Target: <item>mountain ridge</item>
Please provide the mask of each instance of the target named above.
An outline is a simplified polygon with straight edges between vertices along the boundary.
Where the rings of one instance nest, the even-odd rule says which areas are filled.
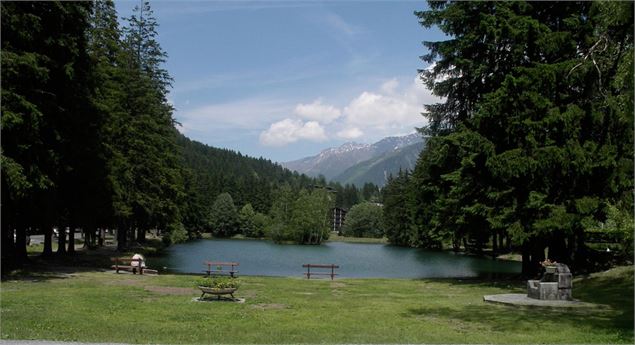
[[[326,178],[331,180],[343,182],[349,179],[348,174],[345,180],[340,177],[343,173],[354,166],[370,161],[376,160],[382,157],[387,158],[404,148],[424,141],[423,137],[418,133],[414,133],[404,136],[392,136],[384,138],[372,144],[365,144],[353,142],[348,142],[336,147],[326,148],[316,155],[307,157],[292,161],[279,163],[284,167],[296,172],[315,177],[322,175]],[[409,159],[411,160],[412,154],[412,149],[407,151]],[[400,161],[393,158],[392,161],[396,162]],[[387,168],[390,173],[394,169]],[[377,177],[372,179],[377,182]],[[408,164],[408,168],[414,167]]]

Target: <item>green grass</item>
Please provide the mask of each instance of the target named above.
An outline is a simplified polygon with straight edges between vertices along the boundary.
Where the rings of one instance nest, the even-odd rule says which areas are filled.
[[[339,242],[362,243],[368,243],[387,244],[389,243],[387,238],[383,237],[384,238],[377,238],[355,237],[350,237],[340,236],[336,234],[330,234],[328,241],[333,242]]]
[[[193,302],[200,292],[192,286],[196,276],[178,275],[146,276],[77,270],[18,274],[5,278],[1,287],[1,339],[38,339],[97,342],[165,343],[183,344],[206,343],[633,343],[633,267],[627,267],[574,280],[574,296],[588,302],[606,304],[605,308],[583,309],[572,311],[523,308],[491,304],[482,301],[482,295],[525,291],[523,282],[459,280],[360,279],[308,280],[299,278],[241,277],[242,284],[236,295],[247,300],[243,304],[227,302]]]

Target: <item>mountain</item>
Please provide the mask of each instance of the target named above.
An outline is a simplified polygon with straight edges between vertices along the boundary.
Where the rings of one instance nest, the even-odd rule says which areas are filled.
[[[412,170],[416,163],[420,153],[423,149],[425,145],[425,140],[393,151],[386,152],[378,157],[367,160],[354,165],[332,179],[343,184],[354,184],[361,187],[364,183],[370,182],[381,187],[385,185],[387,179],[390,174],[395,175],[400,169],[405,170]]]
[[[350,168],[358,164],[383,157],[387,158],[391,153],[395,153],[403,148],[422,142],[422,136],[418,133],[414,133],[406,136],[388,137],[383,139],[373,144],[361,144],[352,142],[346,143],[336,148],[329,148],[322,151],[317,155],[289,162],[281,163],[286,168],[311,176],[323,175],[328,179],[333,179],[342,174]]]

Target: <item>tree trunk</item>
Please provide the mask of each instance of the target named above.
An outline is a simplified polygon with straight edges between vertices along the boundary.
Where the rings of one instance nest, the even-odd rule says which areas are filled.
[[[91,244],[90,241],[91,236],[90,235],[90,231],[88,226],[87,226],[83,228],[82,229],[82,236],[84,241],[82,247],[85,248],[89,248]]]
[[[47,257],[51,256],[53,252],[52,249],[52,227],[47,225],[43,225],[42,228],[44,235],[44,248],[42,254],[42,256]]]
[[[3,270],[13,266],[15,259],[15,245],[13,237],[14,228],[13,224],[9,221],[10,217],[3,214],[0,218],[2,223],[2,227],[0,230],[1,237],[0,241],[1,245],[2,266]]]
[[[67,249],[68,254],[74,255],[75,253],[75,226],[74,224],[70,226],[68,242],[68,251]]]
[[[498,240],[499,238],[499,243],[498,247],[501,252],[506,250],[507,249],[504,244],[505,234],[503,230],[502,229],[499,233]]]
[[[117,231],[117,249],[118,251],[122,251],[126,249],[127,243],[127,230],[124,223],[120,223],[116,231]]]
[[[527,244],[522,245],[522,252],[521,250],[522,258],[522,271],[521,273],[523,277],[528,278],[533,276],[531,267],[531,263],[529,249]]]
[[[497,232],[498,231],[494,231],[492,234],[492,258],[496,258],[498,251]]]
[[[545,260],[545,256],[544,252],[546,247],[542,241],[535,239],[531,241],[530,250],[530,270],[531,276],[536,277],[540,272],[541,262]]]
[[[26,229],[24,226],[18,226],[16,230],[15,249],[15,255],[18,266],[27,262],[28,256],[27,254]]]
[[[57,254],[66,254],[66,229],[63,225],[58,228],[58,245]]]
[[[128,237],[127,239],[129,243],[133,244],[136,238],[136,236],[135,235],[137,227],[133,226],[125,230]]]
[[[452,239],[452,243],[453,251],[455,252],[459,252],[460,250],[460,239],[455,236],[454,235]]]
[[[576,270],[581,271],[585,271],[589,269],[591,265],[589,255],[588,249],[585,243],[585,238],[582,230],[576,232],[576,237],[574,241],[575,245],[575,249],[572,262]]]
[[[100,227],[98,231],[99,231],[98,240],[98,246],[101,247],[104,245],[104,239],[105,235],[104,228]]]
[[[558,262],[563,263],[570,264],[570,258],[568,254],[564,235],[560,234],[554,234],[554,235],[550,242],[549,247],[549,258]]]
[[[146,230],[141,228],[137,229],[137,242],[142,243],[144,243],[146,239]]]

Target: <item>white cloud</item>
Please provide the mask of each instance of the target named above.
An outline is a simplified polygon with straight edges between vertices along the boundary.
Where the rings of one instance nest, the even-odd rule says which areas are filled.
[[[338,118],[341,114],[341,110],[331,105],[323,104],[321,99],[316,99],[313,103],[307,104],[298,104],[295,108],[294,113],[299,116],[306,119],[318,121],[318,122],[327,124]]]
[[[337,136],[344,139],[355,139],[361,137],[364,133],[358,128],[356,127],[352,127],[354,128],[348,128],[337,132]]]
[[[260,144],[268,146],[276,146],[281,147],[298,141],[305,140],[318,142],[322,141],[342,139],[349,140],[356,139],[365,142],[373,142],[384,137],[412,133],[415,128],[425,126],[427,121],[421,114],[424,110],[423,104],[438,103],[441,99],[433,95],[417,77],[410,83],[400,83],[397,78],[390,79],[378,84],[376,89],[363,91],[348,101],[344,107],[338,108],[319,99],[307,104],[298,104],[290,111],[284,111],[277,114],[284,114],[289,117],[282,120],[278,117],[269,120],[269,128],[260,132]]]
[[[238,129],[242,130],[251,129],[260,129],[272,122],[281,118],[281,114],[290,113],[292,109],[287,102],[261,98],[253,98],[249,99],[243,99],[231,102],[211,104],[190,109],[182,110],[177,110],[176,116],[178,121],[180,121],[185,129],[200,132],[214,132],[219,130],[232,129]]]
[[[387,94],[393,94],[398,86],[399,84],[397,79],[395,78],[393,78],[383,83],[381,87],[381,91]]]
[[[391,135],[397,132],[407,132],[413,128],[425,125],[425,119],[421,114],[424,110],[423,105],[440,101],[440,99],[432,95],[431,91],[427,89],[417,77],[411,84],[400,90],[398,80],[392,79],[382,84],[379,91],[365,91],[351,101],[343,110],[343,115],[348,126],[361,128],[366,132],[372,131],[380,135]]]
[[[327,139],[324,129],[317,121],[309,121],[305,123],[300,120],[296,120],[288,118],[271,124],[269,128],[260,134],[260,143],[267,146],[284,146],[302,139],[313,141],[323,141]]]

